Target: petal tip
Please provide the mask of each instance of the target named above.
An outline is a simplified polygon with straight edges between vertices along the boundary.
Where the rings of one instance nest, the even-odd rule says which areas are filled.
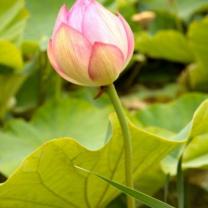
[[[63,12],[68,12],[69,10],[66,4],[64,4],[60,7],[60,11]]]

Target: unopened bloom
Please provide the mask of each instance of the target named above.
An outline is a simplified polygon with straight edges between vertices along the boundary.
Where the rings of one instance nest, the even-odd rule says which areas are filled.
[[[127,64],[132,56],[134,48],[134,41],[133,34],[128,24],[120,14],[114,15],[100,4],[94,0],[78,0],[69,11],[65,5],[61,7],[56,22],[53,33],[48,45],[48,54],[50,62],[56,71],[65,79],[75,84],[87,86],[102,86],[110,84],[115,81]]]

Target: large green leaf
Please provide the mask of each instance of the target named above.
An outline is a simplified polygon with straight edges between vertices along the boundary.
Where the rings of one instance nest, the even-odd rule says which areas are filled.
[[[13,171],[24,157],[46,141],[57,137],[70,136],[75,138],[83,145],[91,149],[95,149],[101,147],[106,141],[106,134],[108,126],[108,114],[110,111],[109,107],[93,107],[93,105],[88,102],[75,99],[64,99],[60,101],[51,101],[38,110],[30,123],[28,123],[20,119],[10,121],[0,133],[1,142],[0,143],[0,168],[3,173],[7,175]],[[99,123],[95,129],[94,126],[95,123]]]
[[[93,110],[89,103],[83,101],[69,100],[64,100],[60,104],[54,103],[50,103],[40,110],[31,123],[27,124],[22,121],[13,121],[9,127],[0,135],[1,139],[0,147],[1,147],[1,166],[8,173],[11,168],[11,162],[14,168],[17,164],[16,160],[19,161],[42,143],[50,139],[50,136],[67,136],[71,135],[75,137],[76,141],[70,137],[54,139],[44,144],[25,159],[19,167],[0,188],[0,207],[22,207],[26,208],[32,207],[36,208],[43,207],[61,207],[65,208],[72,207],[105,207],[112,199],[118,195],[118,191],[114,189],[107,184],[90,174],[84,175],[74,167],[79,166],[96,172],[119,182],[124,182],[124,156],[122,136],[120,126],[115,115],[111,116],[112,135],[109,139],[106,145],[106,132],[107,124],[105,108]],[[170,140],[153,134],[135,126],[130,123],[134,154],[134,175],[137,180],[143,177],[147,170],[154,164],[158,163],[168,152],[182,144],[185,140],[177,141]],[[85,144],[87,148],[79,144]]]
[[[186,168],[208,168],[208,130],[207,126],[208,112],[208,101],[206,101],[202,103],[202,104],[195,114],[192,122],[192,126],[190,136],[191,141],[189,143],[185,150],[183,160],[183,167]]]
[[[152,36],[145,33],[139,34],[141,35],[137,37],[136,46],[141,52],[155,58],[161,58],[173,61],[175,61],[183,63],[187,63],[193,61],[193,55],[191,51],[185,36],[183,35],[179,32],[172,30],[164,30],[166,31],[161,31]]]

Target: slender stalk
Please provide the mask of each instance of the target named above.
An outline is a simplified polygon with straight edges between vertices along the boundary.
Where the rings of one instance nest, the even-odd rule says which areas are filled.
[[[133,181],[133,161],[132,150],[131,135],[129,129],[126,115],[121,103],[119,97],[113,84],[107,86],[106,91],[112,103],[117,114],[117,116],[119,120],[123,135],[124,142],[125,160],[125,173],[126,185],[131,188],[135,187],[134,186]],[[127,196],[127,202],[128,208],[135,208],[135,199],[129,196]]]
[[[168,173],[166,176],[166,180],[164,190],[164,200],[167,204],[168,201],[169,189],[170,175]]]
[[[184,187],[184,177],[182,167],[182,156],[181,156],[178,163],[177,170],[177,184],[178,200],[178,208],[185,208],[185,202],[184,198],[185,200]]]
[[[62,79],[58,76],[56,76],[55,85],[55,98],[58,102],[59,101],[61,97],[62,85]]]

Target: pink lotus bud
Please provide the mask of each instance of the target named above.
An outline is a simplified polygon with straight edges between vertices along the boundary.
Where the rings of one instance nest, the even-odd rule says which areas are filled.
[[[75,84],[87,86],[102,86],[110,84],[116,79],[128,63],[133,54],[134,46],[134,39],[133,34],[128,24],[121,15],[114,15],[100,4],[94,0],[78,0],[69,11],[64,4],[61,8],[58,15],[53,33],[48,45],[48,54],[51,64],[60,75],[65,79]]]

